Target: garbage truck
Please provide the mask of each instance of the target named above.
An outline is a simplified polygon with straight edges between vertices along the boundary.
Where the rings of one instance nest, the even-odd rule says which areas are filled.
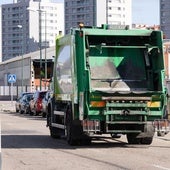
[[[99,135],[114,137],[120,137],[120,135],[126,135],[128,144],[151,144],[155,133],[162,136],[168,133],[169,129],[169,125],[167,105],[168,101],[165,81],[165,76],[163,50],[162,32],[157,30],[141,29],[131,29],[127,26],[117,26],[104,24],[100,27],[88,26],[81,25],[77,28],[72,28],[69,34],[56,39],[56,54],[55,58],[52,85],[53,94],[48,105],[47,124],[51,137],[56,138],[65,137],[69,145],[76,145],[80,143],[91,143],[92,138]]]

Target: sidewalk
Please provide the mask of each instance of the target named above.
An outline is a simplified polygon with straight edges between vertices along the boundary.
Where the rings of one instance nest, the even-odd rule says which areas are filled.
[[[9,112],[10,111],[15,112],[15,101],[0,101],[0,111]]]

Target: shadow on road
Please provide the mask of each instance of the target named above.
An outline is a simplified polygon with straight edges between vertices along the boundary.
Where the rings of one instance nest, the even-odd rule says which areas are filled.
[[[93,138],[92,143],[89,145],[84,145],[72,146],[68,145],[66,140],[65,139],[65,138],[58,139],[54,139],[47,135],[35,134],[34,136],[35,131],[28,130],[18,131],[13,130],[14,134],[15,135],[11,135],[5,134],[7,135],[2,134],[1,137],[1,145],[2,149],[18,149],[22,148],[41,149],[68,149],[87,148],[120,148],[147,148],[151,147],[158,148],[163,148],[170,149],[170,146],[166,146],[144,145],[130,145],[126,142],[124,142],[120,139],[116,139],[109,137],[104,137],[102,136]],[[25,117],[26,119],[42,121],[46,121],[46,118],[42,118],[41,116],[34,116],[26,115],[15,113],[6,113],[9,114],[11,115],[9,116]],[[160,140],[164,140],[164,141],[169,143],[170,139],[160,138]],[[26,133],[26,135],[19,135],[14,133],[19,133],[23,134]]]
[[[90,145],[84,145],[72,146],[68,145],[66,140],[64,138],[58,139],[54,139],[49,136],[45,135],[2,135],[1,137],[2,149],[21,149],[19,148],[44,149],[48,148],[55,149],[60,149],[62,148],[67,149],[86,148],[96,148],[121,147],[127,147],[127,143],[115,140],[108,142],[106,139],[102,138],[99,139],[95,138]]]
[[[6,112],[6,114],[9,114],[11,116],[21,117],[26,118],[32,120],[46,121],[46,118],[44,118],[40,115],[36,116],[27,114],[22,114],[14,112]]]
[[[114,139],[108,141],[108,139],[103,137],[93,139],[91,144],[89,145],[84,145],[72,146],[68,145],[67,141],[63,138],[59,139],[54,139],[49,136],[45,135],[2,135],[1,138],[2,145],[2,149],[26,149],[24,148],[31,149],[69,149],[88,148],[142,148],[146,149],[150,147],[159,148],[163,148],[170,149],[170,146],[162,146],[142,145],[130,145],[127,143],[120,140]]]

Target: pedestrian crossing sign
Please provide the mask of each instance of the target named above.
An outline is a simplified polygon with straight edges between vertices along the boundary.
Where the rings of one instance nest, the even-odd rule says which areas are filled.
[[[16,81],[16,75],[14,74],[9,74],[8,77],[8,83],[15,83]]]

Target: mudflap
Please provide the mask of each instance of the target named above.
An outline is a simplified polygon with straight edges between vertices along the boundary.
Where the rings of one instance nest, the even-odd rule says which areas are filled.
[[[158,120],[154,120],[153,125],[155,129],[155,131],[156,131],[158,136],[165,136],[167,133],[168,135],[168,133],[170,130],[170,121],[166,119],[156,119]]]

